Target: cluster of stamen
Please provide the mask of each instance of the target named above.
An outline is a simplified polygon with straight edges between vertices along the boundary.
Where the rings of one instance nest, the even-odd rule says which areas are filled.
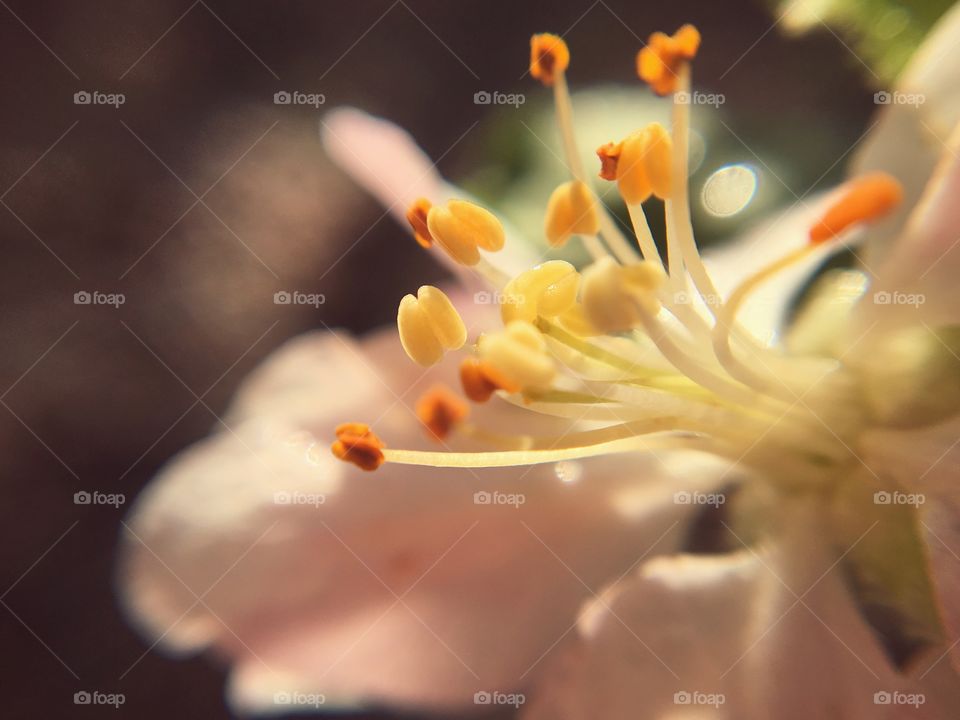
[[[492,213],[473,203],[456,199],[435,207],[426,198],[415,201],[406,214],[415,238],[422,247],[437,246],[460,265],[481,275],[497,289],[503,328],[480,334],[459,367],[463,393],[472,402],[485,402],[495,395],[543,414],[587,420],[604,418],[618,420],[600,429],[573,431],[561,437],[499,436],[467,424],[468,404],[447,388],[434,388],[420,399],[416,413],[431,437],[442,442],[452,431],[470,434],[495,446],[490,452],[462,453],[387,449],[364,424],[340,425],[333,454],[371,470],[384,461],[451,467],[532,464],[600,454],[665,447],[693,447],[733,458],[774,424],[796,429],[816,425],[790,402],[805,390],[806,377],[793,360],[754,338],[738,323],[738,312],[753,291],[782,270],[818,252],[837,248],[851,227],[880,218],[900,202],[901,187],[885,174],[852,181],[810,230],[809,242],[748,277],[722,303],[698,252],[691,225],[687,180],[689,105],[677,96],[690,90],[690,64],[701,42],[698,30],[687,24],[671,36],[655,32],[637,56],[637,73],[658,95],[674,94],[671,130],[655,123],[598,149],[601,179],[616,183],[630,216],[635,237],[631,243],[600,200],[581,164],[574,137],[571,102],[565,76],[570,57],[565,41],[552,34],[535,35],[531,41],[531,75],[553,90],[570,179],[557,187],[547,203],[543,232],[548,243],[556,247],[578,237],[593,260],[582,272],[566,261],[547,261],[512,277],[497,265],[496,254],[506,242],[503,226]],[[437,288],[426,286],[402,299],[398,312],[399,337],[409,358],[429,367],[467,343],[466,326],[449,298]],[[663,200],[669,263],[659,254],[642,205],[651,195]],[[822,459],[836,449],[826,440],[810,451]]]

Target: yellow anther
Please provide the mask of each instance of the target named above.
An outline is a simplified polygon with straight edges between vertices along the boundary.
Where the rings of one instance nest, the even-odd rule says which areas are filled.
[[[437,288],[430,286],[421,286],[416,297],[409,294],[402,299],[398,311],[397,322],[401,343],[408,356],[415,362],[423,366],[429,366],[436,363],[442,358],[445,351],[459,349],[465,343],[467,334],[463,321],[447,296]]]
[[[409,207],[406,213],[406,218],[412,229],[416,240],[422,247],[427,248],[431,247],[432,241],[427,224],[427,216],[432,206],[431,202],[425,198],[419,198]]]
[[[583,306],[581,302],[577,302],[568,309],[557,318],[560,325],[563,329],[579,337],[593,337],[604,334],[592,325],[587,317]]]
[[[520,320],[516,320],[509,323],[503,331],[482,336],[478,344],[478,348],[482,361],[501,373],[508,380],[523,388],[547,388],[556,373],[554,362],[547,351],[546,343],[541,333],[530,323]]]
[[[574,304],[579,286],[579,275],[576,270],[570,263],[558,260],[546,262],[522,273],[508,283],[504,288],[502,295],[501,315],[505,325],[516,319],[532,322],[539,316],[550,318],[561,314]]]
[[[544,33],[531,36],[531,49],[530,72],[533,77],[539,80],[546,86],[551,86],[555,83],[557,75],[565,71],[569,64],[570,57],[569,50],[563,39],[553,34]]]
[[[653,33],[649,38],[648,45],[639,51],[636,61],[637,71],[639,78],[649,84],[656,94],[665,95],[676,91],[681,67],[682,64],[694,58],[700,45],[701,37],[699,32],[693,25],[685,24],[672,37],[660,32]]]
[[[592,193],[583,182],[576,180],[564,183],[555,189],[548,202],[545,220],[545,233],[550,244],[555,247],[559,247],[566,243],[571,235],[595,235],[599,229],[599,218],[596,201]]]
[[[583,274],[581,297],[585,314],[590,324],[603,332],[624,332],[632,329],[639,323],[641,310],[655,315],[661,307],[655,295],[665,280],[664,272],[658,264],[646,261],[624,266],[619,265],[611,258],[607,257],[599,260],[587,268]]]
[[[461,200],[450,200],[445,207],[435,206],[430,209],[427,215],[427,225],[430,236],[455,260],[461,264],[469,266],[476,265],[480,260],[479,248],[490,252],[502,249],[505,239],[504,230],[499,220],[487,210],[475,204]]]
[[[596,150],[601,162],[600,176],[605,179],[617,181],[619,190],[626,203],[631,205],[644,202],[653,194],[663,200],[671,195],[671,168],[672,142],[666,129],[658,123],[652,123],[645,128],[630,135],[618,144],[609,143]]]

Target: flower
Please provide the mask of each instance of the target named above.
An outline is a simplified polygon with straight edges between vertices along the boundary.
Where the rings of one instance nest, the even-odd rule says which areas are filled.
[[[624,236],[594,194],[576,147],[566,75],[570,54],[556,35],[535,36],[531,55],[536,77],[553,90],[570,178],[549,201],[545,226],[553,242],[580,238],[593,262],[581,271],[564,261],[539,262],[493,214],[443,184],[401,131],[353,111],[338,111],[324,125],[330,150],[408,223],[418,243],[442,254],[476,295],[425,286],[402,300],[398,314],[399,336],[384,332],[359,342],[339,334],[307,336],[282,349],[244,385],[221,431],[176,459],[138,503],[125,542],[124,576],[131,615],[147,634],[182,652],[212,647],[231,660],[231,699],[241,707],[272,711],[301,692],[344,707],[372,702],[449,709],[532,688],[530,717],[666,717],[682,709],[714,717],[895,717],[907,702],[937,716],[958,624],[955,503],[948,480],[958,468],[960,390],[957,386],[954,287],[946,270],[917,270],[948,250],[956,225],[950,205],[960,166],[948,152],[865,295],[862,272],[827,274],[787,333],[773,346],[749,331],[742,311],[761,289],[862,240],[863,231],[903,203],[902,185],[885,172],[855,177],[822,202],[804,228],[724,293],[695,246],[687,188],[690,68],[700,35],[687,25],[679,36],[656,35],[656,73],[649,53],[637,63],[655,91],[674,95],[671,128],[652,126],[601,148],[601,171],[626,200],[636,243]],[[641,203],[652,193],[664,199],[669,264],[659,254]],[[414,413],[403,396],[429,386]],[[896,292],[914,298],[913,307],[882,300]],[[400,348],[424,370],[394,361]],[[475,405],[469,408],[449,388],[459,385]],[[451,354],[463,346],[469,356],[457,367]],[[427,433],[442,449],[422,449]]]

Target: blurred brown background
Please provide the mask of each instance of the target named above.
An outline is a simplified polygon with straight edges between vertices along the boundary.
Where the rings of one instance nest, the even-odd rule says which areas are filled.
[[[351,103],[411,128],[448,177],[461,177],[485,163],[485,121],[512,111],[473,104],[474,91],[541,92],[523,73],[532,31],[565,32],[575,57],[574,87],[601,81],[633,83],[632,56],[648,32],[694,21],[706,37],[697,66],[697,86],[726,94],[740,137],[774,167],[792,167],[798,193],[814,182],[863,131],[873,107],[863,69],[831,32],[786,40],[763,7],[747,0],[640,3],[632,0],[504,1],[403,0],[242,2],[215,0],[136,0],[87,2],[7,0],[0,2],[0,89],[2,96],[0,343],[0,450],[3,458],[0,641],[4,656],[0,715],[6,718],[88,716],[228,718],[222,699],[224,673],[210,659],[172,660],[148,649],[124,624],[114,596],[113,555],[125,509],[74,504],[74,492],[124,493],[128,503],[168,457],[208,432],[242,377],[283,340],[311,328],[343,326],[358,332],[392,320],[399,296],[443,273],[323,156],[317,122],[325,109]],[[127,696],[122,709],[74,706],[74,692],[94,688]],[[294,89],[325,94],[325,107],[274,105],[274,92]],[[278,289],[326,294],[321,307],[274,305]],[[126,95],[120,107],[73,104],[74,93],[85,90]],[[77,291],[124,294],[121,307],[73,304]]]

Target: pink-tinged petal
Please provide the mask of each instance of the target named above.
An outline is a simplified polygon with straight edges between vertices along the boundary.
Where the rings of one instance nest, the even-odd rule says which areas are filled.
[[[960,193],[960,131],[956,131],[948,146],[941,146],[941,160],[904,228],[881,264],[874,268],[876,277],[868,294],[858,311],[859,327],[870,327],[877,321],[885,329],[922,322],[934,326],[960,323],[960,285],[956,280],[960,267]]]
[[[695,477],[673,477],[657,458],[613,457],[584,462],[577,481],[561,483],[553,466],[458,472],[387,465],[370,474],[335,460],[327,450],[335,425],[344,420],[369,420],[390,446],[427,445],[409,407],[422,389],[456,371],[447,363],[423,376],[401,357],[394,332],[361,342],[331,333],[298,339],[276,353],[240,392],[229,425],[174,459],[136,503],[124,536],[120,579],[128,611],[145,635],[170,651],[209,650],[231,663],[231,698],[238,708],[280,712],[273,694],[300,691],[325,695],[326,707],[375,702],[427,707],[472,706],[474,692],[522,687],[554,644],[571,628],[580,603],[649,555],[675,551],[685,537],[686,519],[696,507],[672,502],[674,491],[712,488],[724,470],[723,465],[703,466]],[[477,421],[501,430],[529,423],[524,411],[493,401],[476,413]],[[523,497],[518,506],[477,504],[473,494],[481,490]],[[651,489],[645,507],[624,512],[623,495],[639,486]]]
[[[353,108],[345,107],[336,109],[326,114],[321,122],[321,135],[326,152],[360,186],[371,194],[402,223],[406,225],[405,214],[409,206],[418,198],[425,197],[434,204],[443,202],[454,195],[457,190],[443,180],[430,158],[423,152],[409,133],[395,124]]]
[[[890,173],[900,181],[904,188],[904,200],[901,209],[871,231],[867,251],[867,263],[872,266],[880,263],[892,247],[932,174],[943,151],[944,143],[960,119],[960,95],[955,91],[960,83],[960,44],[956,41],[960,27],[960,6],[956,5],[942,17],[917,51],[895,84],[896,95],[879,96],[878,100],[889,99],[891,103],[881,105],[878,122],[856,153],[850,172],[855,175],[881,170]]]
[[[783,534],[774,546],[722,556],[681,556],[656,558],[646,563],[638,574],[610,589],[582,615],[577,640],[552,663],[536,691],[525,720],[577,720],[602,717],[608,720],[657,720],[682,716],[743,720],[835,718],[872,720],[903,717],[905,707],[874,704],[874,693],[918,691],[911,682],[897,676],[852,603],[835,563],[836,555],[823,546],[815,509],[800,511],[785,521]],[[925,694],[926,703],[916,712],[909,706],[910,717],[935,718],[934,697]]]
[[[424,153],[407,131],[387,120],[375,117],[354,108],[345,107],[333,110],[321,121],[321,134],[326,152],[357,184],[375,197],[388,210],[407,232],[411,232],[405,217],[408,208],[417,198],[424,197],[434,204],[441,204],[454,197],[476,202],[469,194],[444,180],[429,157]],[[542,260],[533,247],[501,216],[507,238],[504,248],[493,256],[496,266],[513,276]],[[486,288],[475,272],[455,263],[438,247],[430,249],[436,258],[458,274],[462,283],[473,292]]]
[[[865,433],[861,443],[861,455],[868,466],[883,477],[892,477],[903,489],[903,493],[919,496],[920,531],[925,543],[933,583],[942,619],[949,637],[951,661],[960,670],[960,484],[960,417],[933,426],[915,430],[876,430]]]

